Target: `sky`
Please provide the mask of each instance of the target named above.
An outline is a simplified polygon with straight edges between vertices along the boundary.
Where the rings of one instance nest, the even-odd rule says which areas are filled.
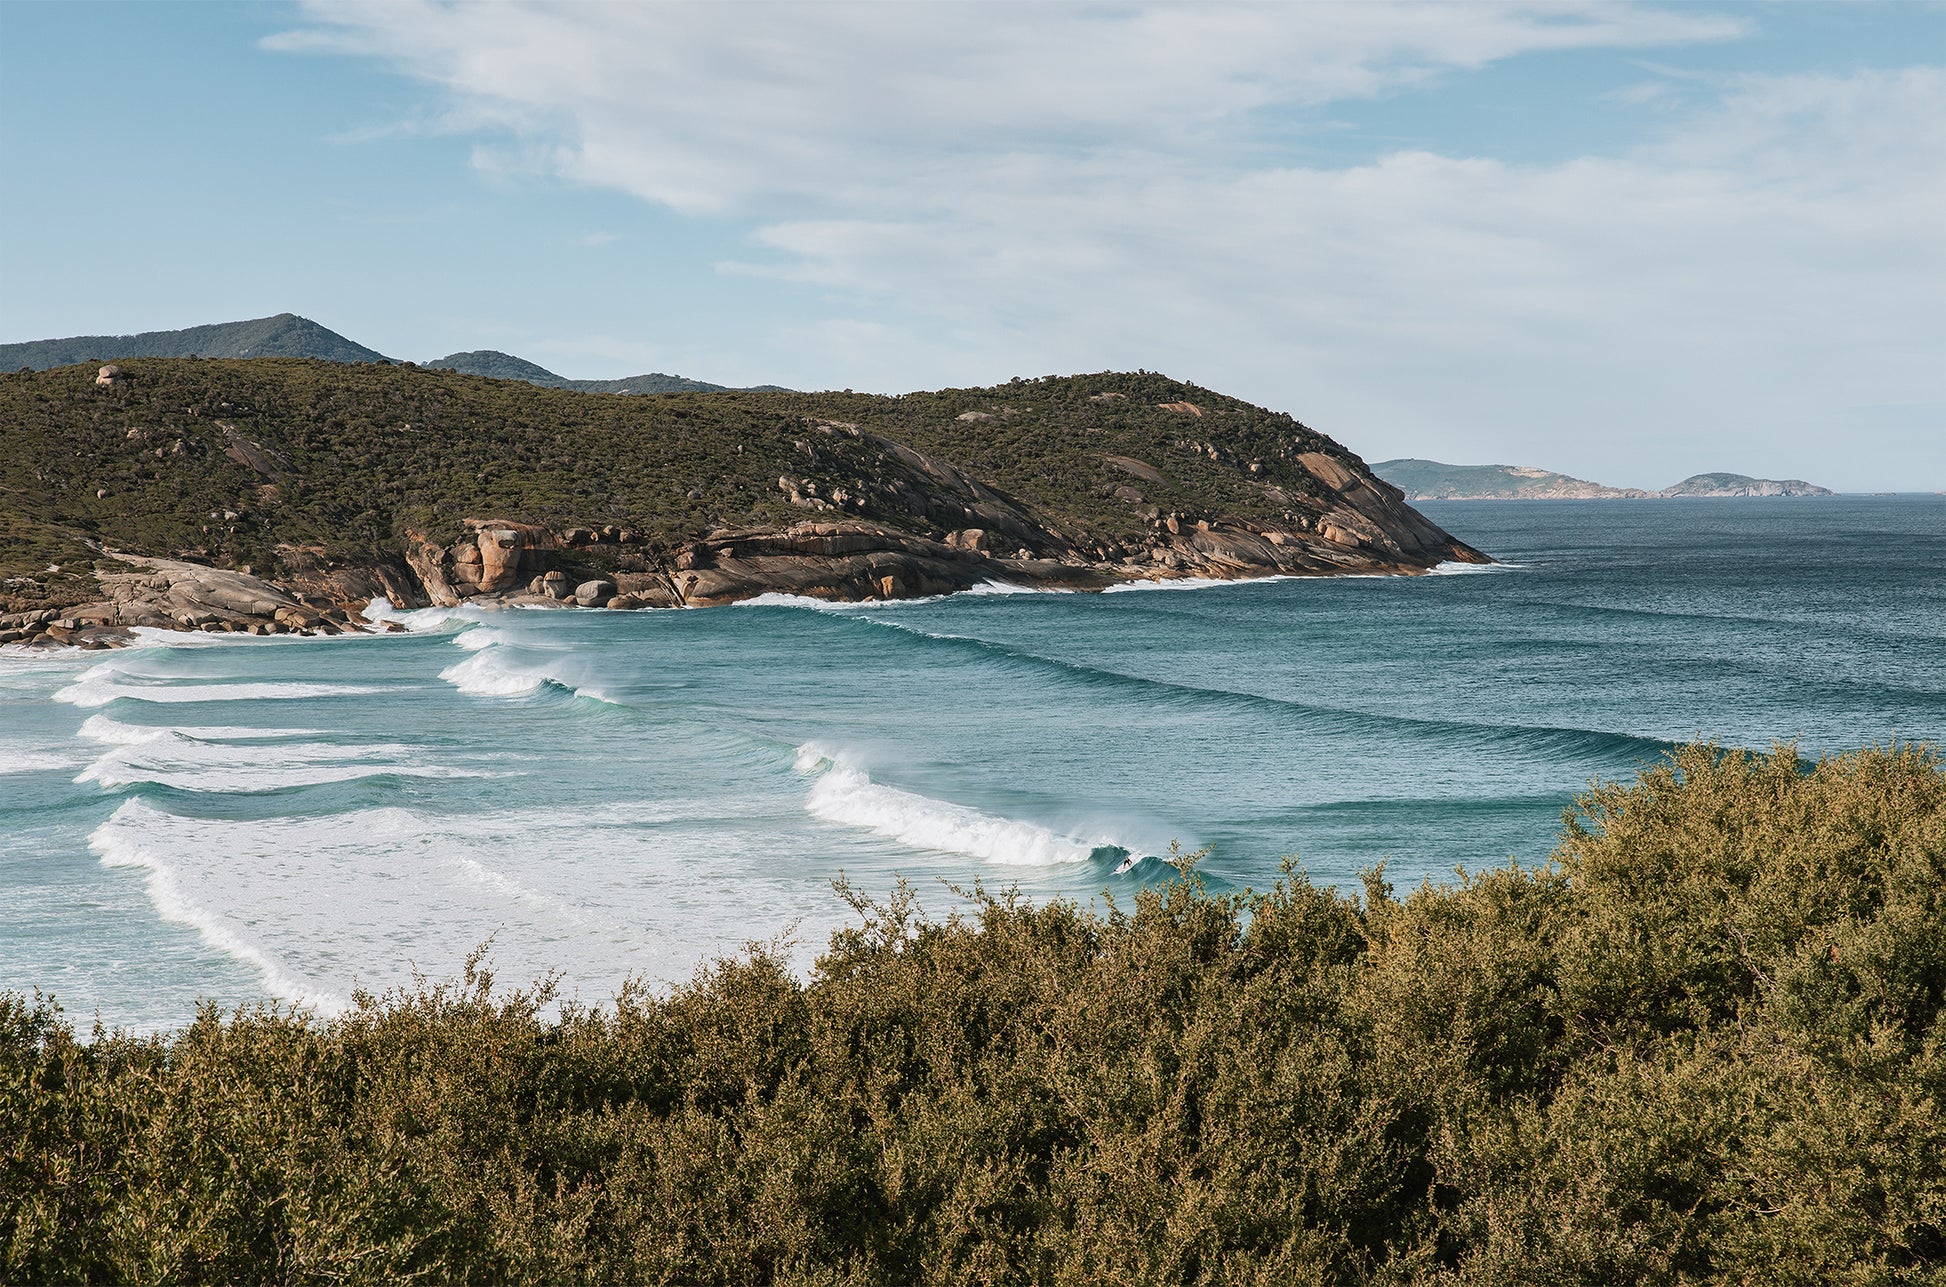
[[[1541,466],[1616,485],[1658,487],[1703,470],[1804,478],[1849,491],[1946,489],[1946,3],[1110,3],[439,3],[427,0],[3,2],[0,15],[0,341],[147,330],[296,312],[401,360],[499,348],[579,379],[660,371],[720,382],[897,392],[1109,369],[1150,369],[1293,414],[1363,455]]]

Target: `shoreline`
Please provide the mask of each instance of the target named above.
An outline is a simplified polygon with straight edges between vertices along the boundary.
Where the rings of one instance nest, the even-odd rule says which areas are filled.
[[[532,525],[471,519],[477,537],[446,547],[421,542],[398,566],[304,567],[277,580],[186,561],[104,551],[134,571],[98,574],[104,598],[78,605],[0,615],[0,646],[17,652],[106,650],[134,645],[140,627],[188,635],[307,636],[396,633],[405,626],[367,613],[380,600],[396,611],[480,605],[617,611],[730,606],[776,596],[836,605],[865,605],[933,600],[966,593],[1108,592],[1197,587],[1266,579],[1432,575],[1442,568],[1498,567],[1494,559],[1456,541],[1428,556],[1377,547],[1362,534],[1342,541],[1224,521],[1172,524],[1165,538],[1142,550],[1116,551],[1118,558],[1084,558],[1069,550],[1051,558],[1023,548],[1004,555],[987,547],[986,532],[955,533],[939,542],[864,523],[805,523],[786,528],[715,532],[680,549],[664,567],[632,572],[603,568],[627,561],[618,552],[580,547]]]

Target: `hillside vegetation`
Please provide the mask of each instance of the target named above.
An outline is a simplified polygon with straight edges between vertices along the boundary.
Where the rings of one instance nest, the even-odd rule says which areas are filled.
[[[891,397],[847,393],[717,392],[620,399],[414,367],[271,359],[224,361],[153,359],[122,364],[123,379],[104,386],[92,366],[0,375],[0,521],[12,535],[0,548],[0,595],[19,605],[72,602],[87,594],[95,545],[280,575],[300,547],[348,564],[398,562],[413,540],[454,541],[465,518],[491,516],[555,528],[608,525],[629,531],[644,559],[720,528],[788,524],[822,511],[936,539],[950,526],[904,485],[887,482],[889,440],[937,457],[1002,493],[1073,547],[1142,541],[1164,515],[1311,522],[1327,489],[1296,457],[1322,451],[1364,476],[1355,456],[1289,417],[1156,375],[1105,373]]]
[[[0,1276],[16,1281],[856,1283],[1484,1284],[1932,1283],[1946,1259],[1946,767],[1927,749],[1870,750],[1819,763],[1700,747],[1583,799],[1549,865],[1488,871],[1398,897],[1374,873],[1356,900],[1291,875],[1270,892],[1217,898],[1183,881],[1102,914],[978,891],[948,917],[922,915],[910,891],[871,904],[802,980],[766,950],[709,967],[670,992],[631,988],[611,1008],[546,1015],[547,990],[496,994],[489,975],[376,999],[329,1023],[276,1009],[204,1010],[191,1028],[160,1038],[76,1033],[47,999],[0,999]]]

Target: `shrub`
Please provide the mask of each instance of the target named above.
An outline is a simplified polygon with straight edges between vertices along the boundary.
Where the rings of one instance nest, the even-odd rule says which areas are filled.
[[[1293,869],[1269,892],[1213,896],[1189,877],[1100,912],[975,888],[952,915],[927,917],[908,888],[878,903],[846,891],[862,915],[801,979],[765,948],[709,966],[667,993],[633,985],[600,1011],[553,1003],[550,986],[502,993],[477,958],[458,982],[369,997],[329,1022],[279,1007],[205,1008],[186,1030],[156,1039],[98,1031],[84,1043],[43,995],[0,998],[0,1261],[9,1280],[1049,1283],[1924,1282],[1946,1261],[1946,1030],[1946,769],[1928,748],[1870,749],[1816,763],[1692,745],[1631,783],[1591,790],[1546,866],[1486,871],[1396,897],[1375,872],[1360,899],[1312,885]]]

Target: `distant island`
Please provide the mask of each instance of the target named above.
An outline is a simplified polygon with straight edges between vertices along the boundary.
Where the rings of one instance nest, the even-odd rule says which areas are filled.
[[[1401,490],[1408,500],[1549,499],[1635,499],[1692,497],[1720,498],[1834,496],[1831,490],[1797,479],[1781,480],[1761,479],[1734,473],[1703,473],[1659,490],[1612,487],[1539,468],[1501,465],[1453,465],[1424,459],[1404,458],[1379,462],[1371,467],[1374,473]]]
[[[1424,518],[1351,452],[1293,418],[1154,373],[1102,373],[897,396],[723,390],[620,397],[426,367],[277,358],[150,358],[0,375],[0,643],[113,645],[135,626],[270,634],[342,631],[379,594],[404,607],[486,601],[616,608],[710,606],[777,592],[856,602],[945,594],[989,582],[1083,590],[1142,580],[1426,571],[1445,561],[1491,562]]]
[[[294,357],[341,363],[391,363],[395,360],[292,312],[270,317],[127,335],[92,335],[0,344],[0,370],[44,370],[67,365],[156,357],[229,359],[267,357]],[[517,380],[546,387],[599,393],[648,395],[681,392],[726,391],[732,387],[658,372],[609,380],[571,380],[521,358],[491,349],[454,353],[423,365],[491,378]],[[780,386],[766,385],[756,388],[776,392]]]

